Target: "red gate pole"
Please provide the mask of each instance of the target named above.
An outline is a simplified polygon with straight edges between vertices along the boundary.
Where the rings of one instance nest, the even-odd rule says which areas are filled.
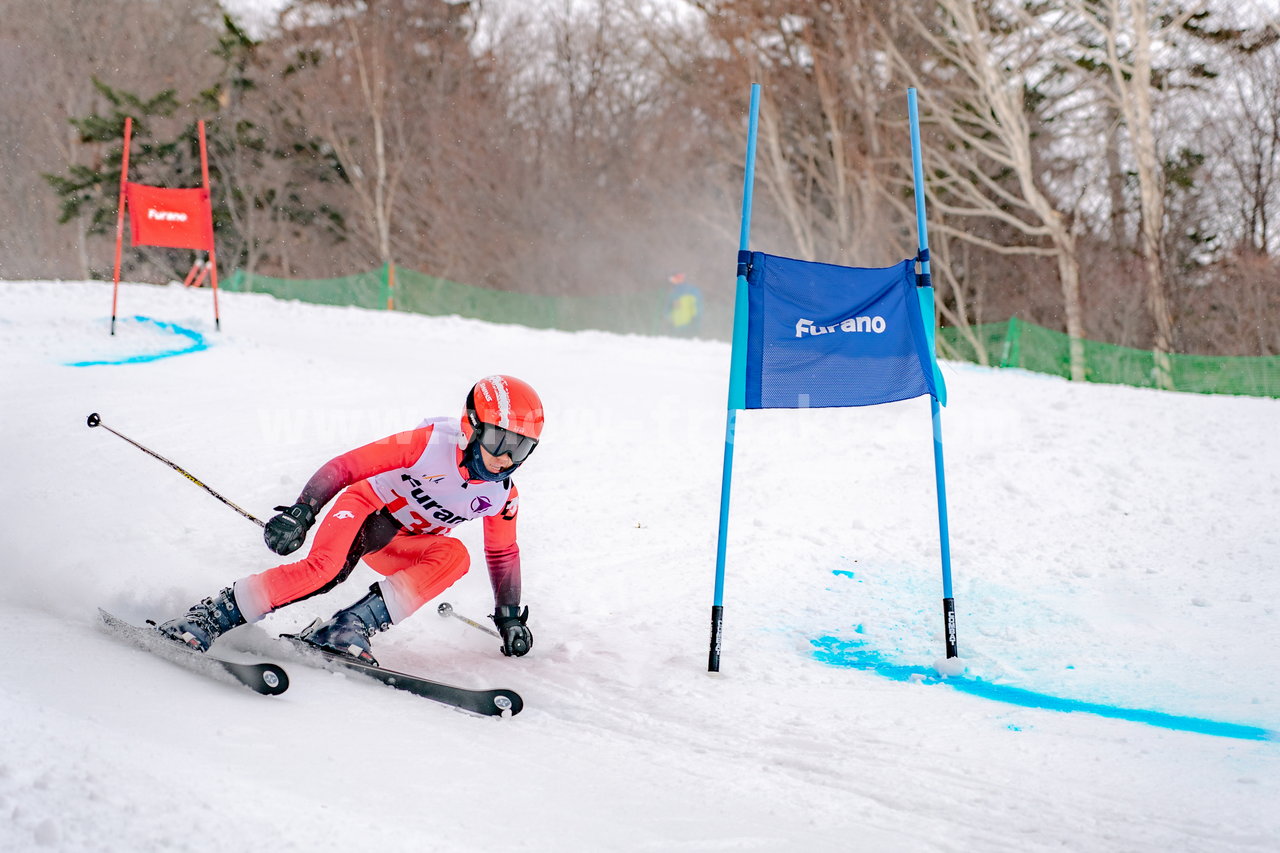
[[[120,192],[119,197],[113,284],[112,310],[110,333],[114,337],[117,311],[119,277],[120,273],[125,205],[125,192],[127,179],[131,133],[131,117],[126,117],[124,127],[124,140],[121,169]]]
[[[206,278],[209,274],[210,267],[210,263],[206,261],[203,265],[200,266],[199,273],[191,284],[192,287],[198,288],[203,286]]]
[[[199,268],[199,261],[197,257],[197,260],[193,262],[193,265],[184,279],[183,286],[188,287],[192,286],[193,282],[196,278],[196,275]]]
[[[218,288],[216,254],[213,235],[213,221],[212,202],[207,157],[205,126],[204,119],[198,121],[203,186],[205,190],[209,207],[210,239],[208,252],[209,256],[209,271],[213,295],[215,318],[215,329],[220,331],[220,319],[218,301]]]

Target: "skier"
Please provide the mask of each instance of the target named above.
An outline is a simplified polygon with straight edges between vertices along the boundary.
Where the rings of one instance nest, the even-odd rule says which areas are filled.
[[[275,554],[287,555],[301,547],[320,510],[338,494],[332,509],[320,525],[306,558],[248,576],[192,606],[186,614],[158,626],[163,635],[203,652],[222,634],[236,626],[258,621],[278,608],[328,591],[347,578],[361,559],[385,577],[371,585],[368,593],[324,622],[317,619],[298,636],[307,643],[377,665],[369,641],[373,634],[399,623],[466,574],[470,559],[465,545],[448,535],[458,523],[484,517],[484,552],[496,604],[492,617],[501,637],[503,655],[522,656],[533,647],[527,607],[520,611],[521,577],[516,525],[519,497],[511,476],[536,448],[543,425],[543,406],[532,386],[511,376],[494,375],[478,381],[467,396],[461,422],[451,416],[429,419],[415,428],[340,455],[321,467],[309,480],[293,506],[275,508],[279,513],[265,524],[264,541]]]
[[[686,275],[681,271],[669,276],[668,280],[672,286],[666,305],[665,316],[677,336],[686,337],[696,337],[700,331],[702,294],[699,288],[686,282]]]

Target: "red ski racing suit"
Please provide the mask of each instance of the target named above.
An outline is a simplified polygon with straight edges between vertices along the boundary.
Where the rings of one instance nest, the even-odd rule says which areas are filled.
[[[472,479],[463,463],[464,434],[456,418],[429,419],[412,430],[399,433],[338,456],[316,471],[303,489],[297,502],[310,504],[317,512],[338,494],[337,499],[316,531],[307,557],[240,579],[234,583],[235,599],[247,622],[252,623],[279,607],[328,591],[347,578],[361,559],[386,578],[379,583],[392,623],[400,622],[466,574],[471,560],[464,544],[448,535],[457,524],[476,518],[484,518],[484,551],[496,605],[518,605],[521,593],[519,549],[516,541],[517,491],[509,479],[496,482]]]

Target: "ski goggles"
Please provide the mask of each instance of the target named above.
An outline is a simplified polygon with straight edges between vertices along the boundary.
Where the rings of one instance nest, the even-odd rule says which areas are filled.
[[[521,435],[510,430],[491,424],[481,422],[478,427],[478,438],[481,446],[493,456],[509,455],[513,463],[520,464],[531,454],[538,444],[537,439]]]

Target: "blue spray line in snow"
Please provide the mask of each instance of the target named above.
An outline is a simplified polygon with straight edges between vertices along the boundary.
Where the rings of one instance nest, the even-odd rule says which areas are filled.
[[[113,360],[92,360],[68,363],[67,366],[78,367],[143,363],[205,350],[209,347],[203,336],[197,331],[137,314],[131,319],[137,322],[153,324],[159,328],[189,339],[191,344],[183,348],[156,353],[131,356]]]
[[[931,666],[914,666],[894,663],[883,653],[869,647],[865,639],[827,635],[809,640],[815,659],[828,665],[863,670],[895,681],[914,682],[929,685],[944,684],[957,690],[991,700],[1024,707],[1063,712],[1082,712],[1170,729],[1238,739],[1262,741],[1280,741],[1280,732],[1259,727],[1169,714],[1157,711],[1125,708],[1054,696],[1012,686],[997,684],[970,676],[941,674]],[[832,575],[855,580],[855,572],[848,570],[832,570]],[[863,625],[853,628],[856,634],[863,635]]]
[[[864,640],[825,636],[810,640],[815,660],[831,665],[862,670],[897,681],[916,682],[927,685],[942,684],[965,693],[1008,704],[1061,712],[1082,712],[1170,729],[1238,739],[1261,741],[1280,741],[1280,732],[1258,727],[1169,714],[1152,710],[1132,709],[1053,696],[1007,685],[1001,685],[971,677],[955,676],[941,677],[934,668],[891,663],[883,654],[867,647]]]

